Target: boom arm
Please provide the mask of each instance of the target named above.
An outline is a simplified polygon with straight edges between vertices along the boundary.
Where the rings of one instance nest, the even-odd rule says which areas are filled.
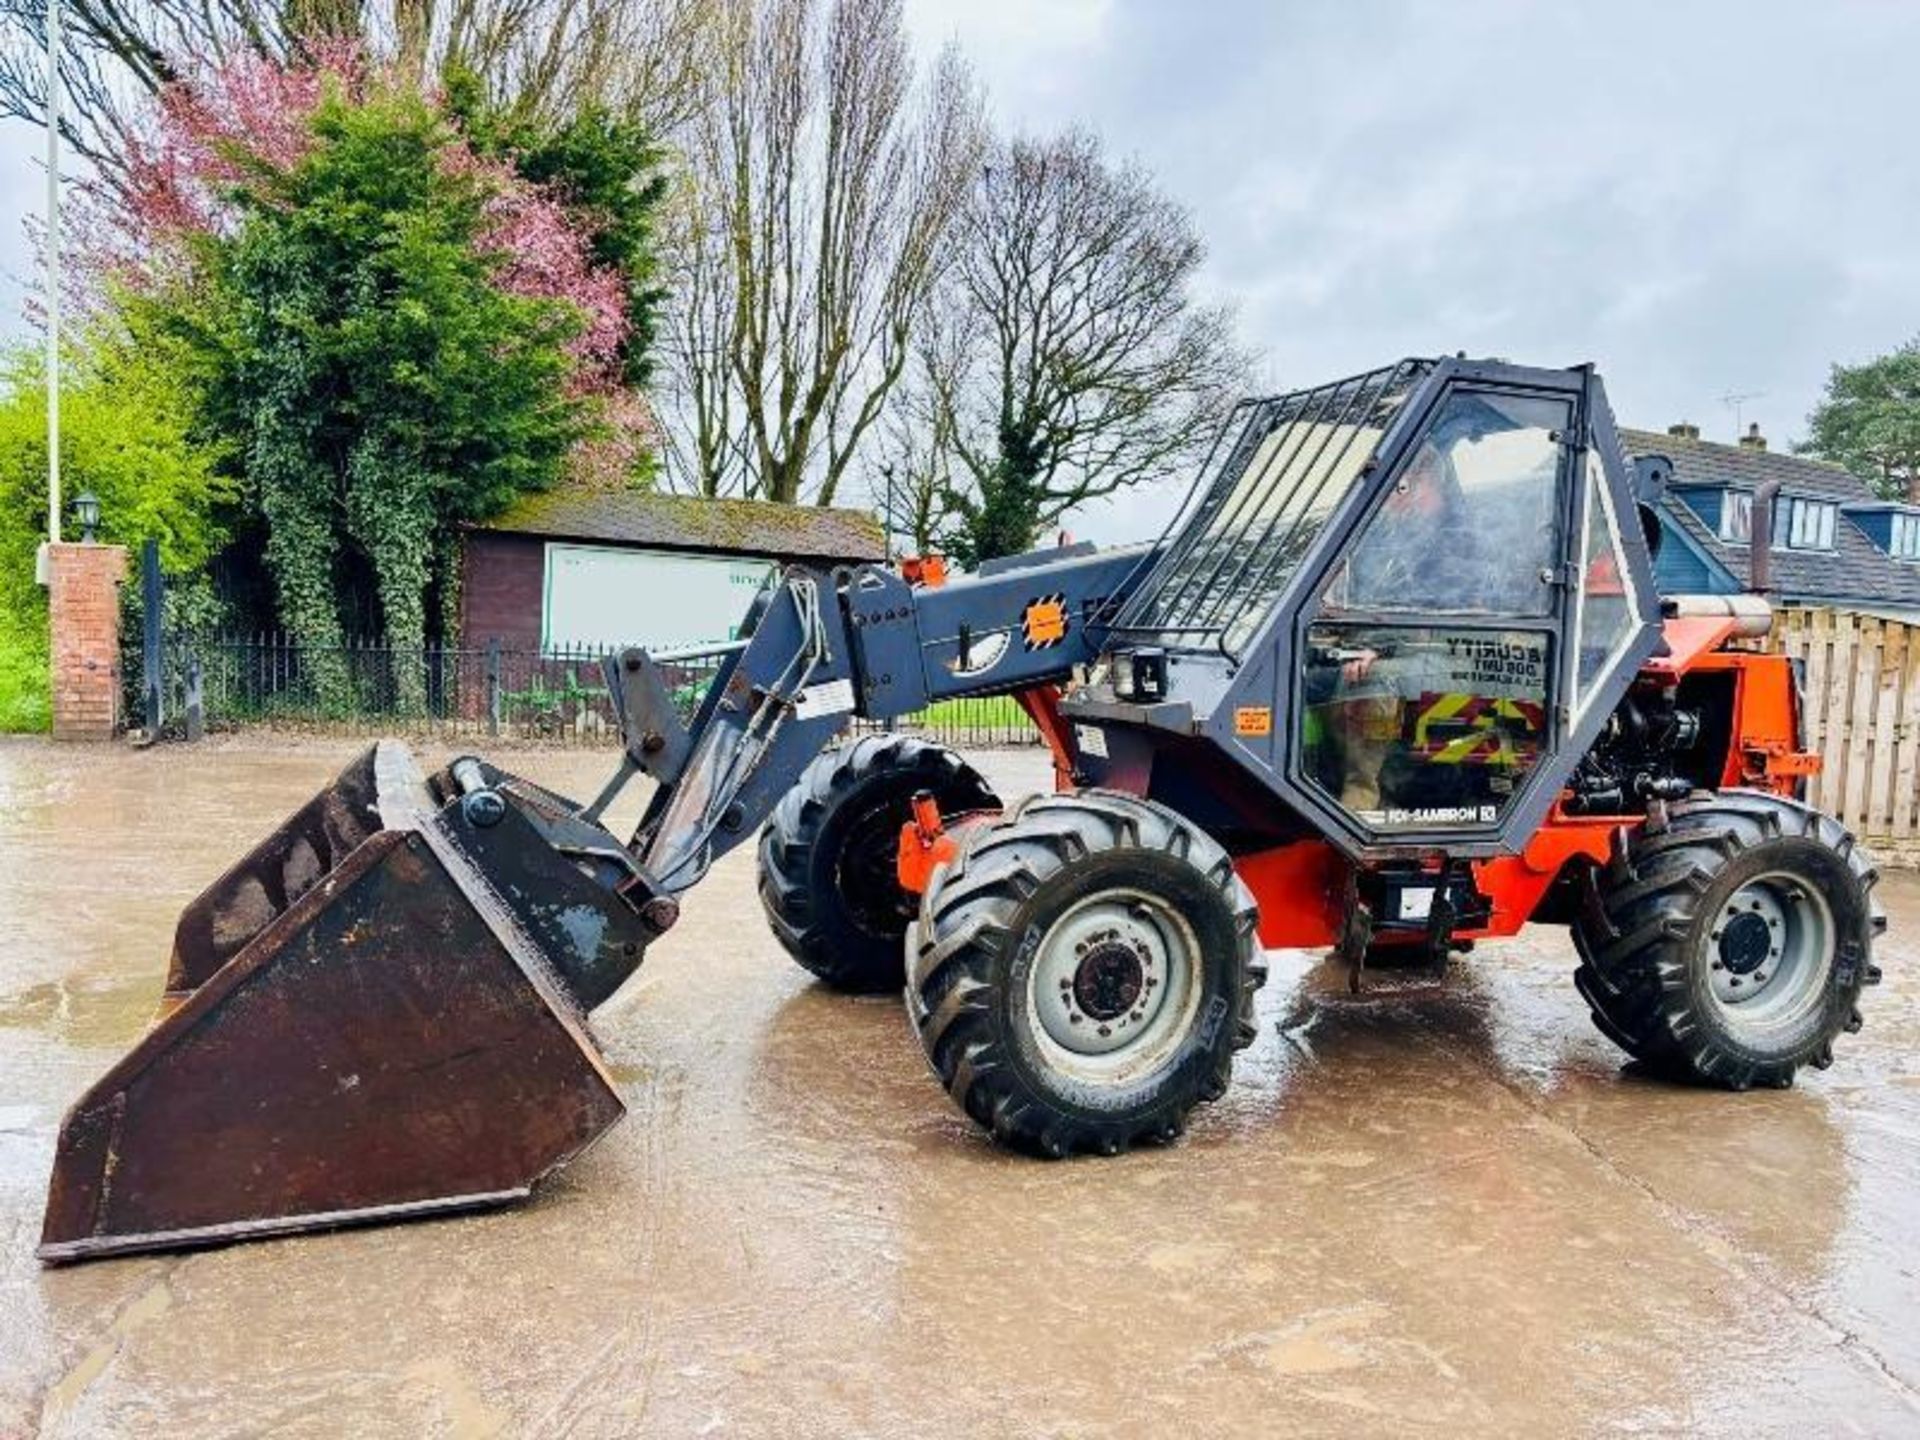
[[[678,720],[658,657],[635,648],[605,662],[607,685],[622,727],[625,752],[620,770],[587,812],[595,818],[637,770],[649,774],[658,786],[632,841],[643,868],[657,890],[672,895],[697,883],[714,860],[754,833],[808,764],[856,716],[890,720],[944,698],[1012,693],[1061,680],[1096,656],[1105,624],[1153,553],[1142,547],[1101,552],[1089,546],[1020,556],[936,589],[911,586],[897,573],[873,565],[831,571],[793,565],[757,599],[743,627],[745,642],[729,648],[689,727]]]

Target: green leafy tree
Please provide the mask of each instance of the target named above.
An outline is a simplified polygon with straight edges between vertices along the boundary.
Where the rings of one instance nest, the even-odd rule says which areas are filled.
[[[1800,450],[1838,463],[1870,483],[1882,498],[1920,502],[1920,338],[1886,355],[1857,366],[1835,365],[1830,374],[1825,397],[1809,418],[1811,434]]]
[[[331,93],[312,115],[312,146],[289,168],[245,161],[230,194],[238,223],[194,238],[196,282],[157,301],[195,353],[216,430],[238,438],[237,461],[266,525],[265,558],[276,584],[282,623],[317,651],[322,698],[344,700],[344,666],[325,657],[343,638],[334,577],[350,551],[364,557],[372,569],[386,633],[403,647],[425,640],[430,585],[448,582],[457,525],[495,512],[517,493],[549,485],[591,420],[587,405],[568,385],[574,369],[567,347],[583,326],[581,310],[561,300],[510,293],[495,280],[504,258],[486,247],[498,179],[459,145],[449,122],[413,93],[375,85],[362,99]],[[397,677],[402,705],[422,703],[425,677],[413,668]]]
[[[178,351],[161,335],[116,330],[86,335],[62,368],[62,485],[69,497],[90,490],[102,501],[101,540],[134,546],[156,537],[168,571],[188,575],[202,571],[225,540],[234,497],[232,482],[223,477],[221,448],[197,436],[195,398]],[[7,355],[0,367],[0,730],[44,729],[47,723],[47,593],[35,580],[35,552],[45,537],[47,438],[43,360],[38,350]]]

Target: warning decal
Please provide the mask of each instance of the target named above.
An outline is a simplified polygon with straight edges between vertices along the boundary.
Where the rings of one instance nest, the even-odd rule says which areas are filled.
[[[1060,643],[1066,636],[1068,629],[1068,616],[1063,593],[1031,599],[1022,615],[1022,628],[1026,647],[1029,651],[1049,648]]]

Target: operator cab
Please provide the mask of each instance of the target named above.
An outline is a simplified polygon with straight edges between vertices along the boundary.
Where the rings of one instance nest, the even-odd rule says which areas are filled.
[[[1132,766],[1185,768],[1180,732],[1209,739],[1285,801],[1288,813],[1355,854],[1438,849],[1464,856],[1517,849],[1542,818],[1659,639],[1658,606],[1628,470],[1598,378],[1590,369],[1540,370],[1495,363],[1412,360],[1349,380],[1241,406],[1217,459],[1114,624],[1097,685],[1067,701],[1084,749],[1128,754]],[[1174,774],[1156,782],[1218,791],[1206,778]]]

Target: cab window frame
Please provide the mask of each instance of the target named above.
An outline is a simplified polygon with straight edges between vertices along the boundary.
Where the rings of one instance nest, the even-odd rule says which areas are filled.
[[[1430,834],[1447,842],[1476,843],[1499,833],[1517,802],[1529,792],[1536,772],[1562,750],[1567,732],[1573,668],[1577,663],[1570,640],[1576,619],[1574,589],[1566,577],[1578,518],[1584,514],[1585,490],[1584,458],[1590,443],[1572,443],[1588,431],[1585,386],[1558,388],[1457,376],[1439,390],[1400,444],[1389,469],[1375,480],[1364,509],[1351,526],[1350,541],[1323,556],[1293,620],[1293,648],[1303,662],[1295,666],[1292,694],[1296,717],[1288,727],[1286,769],[1290,782],[1365,843],[1400,844]],[[1386,829],[1345,805],[1309,763],[1306,658],[1312,631],[1330,626],[1346,630],[1412,628],[1485,636],[1516,631],[1544,638],[1546,652],[1541,707],[1545,722],[1538,757],[1518,779],[1494,816],[1466,822],[1424,823]],[[1365,536],[1455,399],[1476,394],[1551,402],[1559,407],[1561,422],[1552,432],[1558,448],[1553,477],[1557,501],[1549,509],[1555,529],[1548,603],[1539,614],[1492,614],[1484,611],[1345,608],[1331,612],[1325,605],[1328,588],[1345,560]]]

